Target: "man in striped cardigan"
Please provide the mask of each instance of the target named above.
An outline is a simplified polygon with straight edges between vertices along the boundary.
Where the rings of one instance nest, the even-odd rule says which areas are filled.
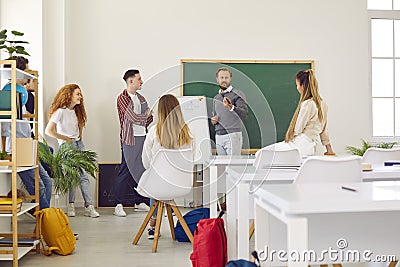
[[[117,98],[117,106],[120,124],[120,137],[122,154],[121,163],[118,174],[115,181],[115,205],[114,216],[125,217],[126,213],[123,208],[123,201],[125,197],[127,183],[130,180],[135,188],[144,170],[141,157],[144,142],[146,135],[148,125],[152,122],[153,118],[152,113],[148,106],[146,99],[142,95],[138,93],[143,83],[139,70],[132,69],[125,72],[123,78],[127,86]],[[134,200],[134,205],[136,210],[148,210],[149,199],[141,196],[133,189]]]

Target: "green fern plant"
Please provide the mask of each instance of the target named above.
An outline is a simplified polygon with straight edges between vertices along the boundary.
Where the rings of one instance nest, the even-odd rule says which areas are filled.
[[[13,38],[11,39],[8,38],[7,31],[6,29],[0,31],[0,50],[4,49],[9,55],[9,59],[13,59],[16,55],[20,54],[21,55],[25,55],[29,56],[29,54],[22,45],[23,44],[30,44],[27,41],[15,40],[16,38],[24,35],[24,33],[15,30],[11,31]]]
[[[1,151],[0,154],[0,160],[5,160],[7,158],[8,154],[6,151]]]
[[[362,146],[359,148],[351,146],[347,146],[345,150],[354,155],[363,156],[365,152],[368,148],[373,147],[388,149],[393,148],[394,145],[398,143],[396,142],[384,142],[375,144],[371,144],[366,141],[363,138],[362,141]]]
[[[64,194],[68,192],[72,189],[80,185],[80,180],[79,178],[83,170],[85,171],[93,177],[96,177],[97,168],[96,159],[97,155],[96,152],[85,150],[81,150],[73,146],[64,143],[59,147],[58,151],[53,154],[51,151],[49,146],[44,139],[43,142],[39,142],[39,157],[41,162],[48,164],[52,172],[52,177],[54,180],[54,185],[55,189],[58,194]]]

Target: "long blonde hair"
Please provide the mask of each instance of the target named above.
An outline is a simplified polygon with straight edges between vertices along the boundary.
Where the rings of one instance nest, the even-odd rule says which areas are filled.
[[[158,105],[158,121],[156,127],[156,132],[157,138],[160,143],[164,148],[171,149],[176,149],[181,147],[184,145],[190,145],[192,139],[190,133],[189,128],[185,122],[183,118],[181,108],[178,101],[176,97],[170,94],[162,96],[159,100]]]
[[[300,110],[302,104],[305,100],[312,99],[315,103],[318,109],[318,117],[319,121],[323,121],[323,114],[321,106],[322,99],[320,95],[319,96],[318,84],[313,70],[309,69],[310,70],[305,70],[299,71],[296,75],[296,80],[299,82],[300,86],[303,86],[303,91],[300,97],[297,107],[293,116],[285,137],[285,142],[288,142],[294,139],[294,131],[297,120]]]
[[[50,119],[52,115],[57,109],[62,108],[66,108],[70,106],[72,101],[72,96],[75,89],[80,89],[80,87],[76,84],[67,84],[61,88],[55,96],[52,103],[49,113],[48,118]],[[74,106],[74,110],[77,117],[79,130],[82,130],[86,123],[87,119],[87,117],[84,104],[84,100],[83,95],[81,90],[82,97],[80,103],[80,104]]]

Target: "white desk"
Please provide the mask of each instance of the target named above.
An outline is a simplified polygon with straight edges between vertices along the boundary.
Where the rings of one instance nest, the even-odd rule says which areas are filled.
[[[230,260],[238,258],[249,259],[249,244],[248,239],[249,219],[254,218],[253,211],[254,191],[264,184],[288,184],[292,183],[297,173],[297,169],[283,169],[257,170],[252,166],[235,166],[227,168],[227,184],[226,188],[232,188],[227,194],[227,222],[226,224],[228,241],[228,256]],[[400,180],[400,167],[375,167],[373,171],[363,172],[363,181],[383,181]]]
[[[267,245],[269,250],[274,250],[274,235],[279,229],[273,226],[273,220],[278,220],[285,225],[284,230],[279,236],[280,240],[284,239],[282,233],[288,235],[284,247],[288,254],[293,251],[304,251],[313,250],[319,255],[325,249],[332,248],[338,250],[337,240],[345,238],[347,245],[342,251],[357,250],[362,253],[366,250],[373,252],[371,258],[380,255],[396,255],[398,259],[400,255],[400,248],[398,244],[400,212],[400,182],[373,182],[371,183],[350,183],[345,186],[357,189],[357,193],[340,188],[344,184],[303,184],[269,185],[258,189],[255,193],[255,241],[257,250],[264,249]],[[276,259],[272,264],[307,267],[309,261],[292,261],[289,256],[289,262],[282,262]],[[310,262],[320,264],[332,262],[326,254],[325,260]],[[262,266],[269,266],[271,261],[262,262]],[[342,261],[341,257],[333,261]]]
[[[397,166],[373,166],[373,167],[372,171],[363,171],[363,181],[383,181],[381,180],[388,181],[395,181],[400,180],[400,166],[396,165]]]
[[[247,155],[235,156],[229,155],[227,156],[215,156],[210,159],[205,165],[209,166],[210,171],[209,178],[206,174],[204,178],[203,191],[203,203],[209,204],[210,210],[210,217],[215,219],[218,215],[217,212],[218,190],[218,180],[222,178],[224,183],[225,179],[225,173],[223,173],[218,178],[219,169],[225,170],[226,166],[243,166],[252,165],[255,160],[255,155]],[[229,192],[229,189],[225,190]]]

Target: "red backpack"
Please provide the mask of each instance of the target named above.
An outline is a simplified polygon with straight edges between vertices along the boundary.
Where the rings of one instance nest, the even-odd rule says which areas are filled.
[[[224,226],[224,222],[222,218],[223,210],[216,219],[202,219],[200,220],[194,233],[193,251],[190,257],[193,267],[224,267],[227,263],[227,240],[225,231]]]

